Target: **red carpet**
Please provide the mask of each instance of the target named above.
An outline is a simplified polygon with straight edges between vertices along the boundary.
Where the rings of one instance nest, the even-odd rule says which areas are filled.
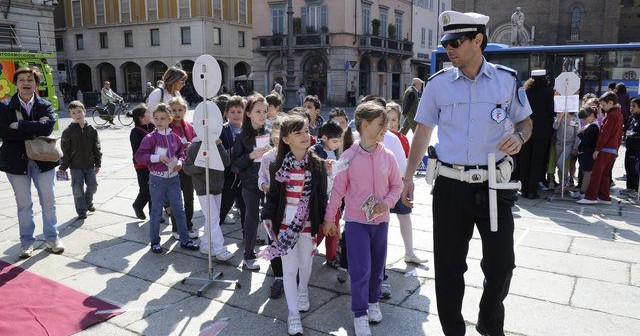
[[[105,314],[94,314],[101,310],[116,310],[118,307],[91,296],[84,294],[54,281],[47,279],[16,266],[0,261],[0,335],[56,335],[71,335],[87,328],[92,325],[106,320],[121,313],[117,312]]]

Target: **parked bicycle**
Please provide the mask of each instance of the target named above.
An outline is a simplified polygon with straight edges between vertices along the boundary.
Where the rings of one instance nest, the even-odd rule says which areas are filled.
[[[115,124],[113,120],[117,117],[118,121],[124,126],[129,126],[133,123],[133,119],[129,105],[122,100],[115,103],[115,108],[113,112],[110,111],[107,106],[96,106],[92,114],[93,121],[98,125],[104,125],[108,123]]]

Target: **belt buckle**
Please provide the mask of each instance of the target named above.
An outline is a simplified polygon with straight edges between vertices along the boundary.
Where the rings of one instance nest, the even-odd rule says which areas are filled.
[[[452,164],[451,166],[453,169],[460,170],[464,171],[465,167],[464,165],[460,165]]]
[[[469,177],[468,182],[471,183],[480,183],[484,182],[483,179],[483,175],[485,172],[485,170],[479,169],[471,169],[467,171]]]

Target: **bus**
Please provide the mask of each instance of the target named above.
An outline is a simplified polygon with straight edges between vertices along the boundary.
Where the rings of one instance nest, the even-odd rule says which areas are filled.
[[[10,52],[0,51],[0,102],[12,97],[18,91],[13,83],[13,75],[16,69],[23,67],[37,67],[42,75],[41,81],[38,90],[39,96],[49,101],[52,105],[54,110],[59,110],[58,98],[55,91],[52,69],[47,60],[56,58],[55,53]]]
[[[606,91],[609,83],[624,83],[627,88],[627,92],[632,96],[639,95],[640,67],[640,43],[615,44],[575,45],[540,46],[523,46],[511,47],[503,44],[489,43],[484,52],[485,58],[490,62],[500,64],[516,70],[520,79],[524,81],[530,77],[530,71],[537,69],[546,69],[548,77],[552,81],[562,72],[575,72],[581,79],[580,95],[587,93],[594,93],[599,95]],[[445,51],[441,45],[431,53],[431,74],[451,65]]]

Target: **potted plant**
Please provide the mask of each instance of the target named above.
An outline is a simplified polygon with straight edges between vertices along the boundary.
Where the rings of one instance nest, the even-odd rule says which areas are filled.
[[[377,36],[379,36],[380,32],[380,24],[381,24],[379,20],[377,19],[373,19],[371,23],[372,23],[372,35]]]
[[[394,24],[389,24],[388,27],[388,37],[391,38],[395,39],[397,38],[396,33],[396,28]]]
[[[302,33],[302,19],[298,17],[294,17],[293,20],[293,31],[295,35],[298,35]]]

